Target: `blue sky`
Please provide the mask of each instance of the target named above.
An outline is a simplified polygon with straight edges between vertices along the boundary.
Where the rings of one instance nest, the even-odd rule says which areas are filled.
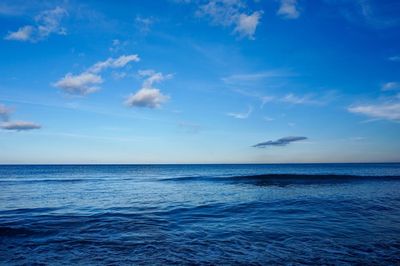
[[[232,0],[100,1],[17,1],[0,1],[0,163],[240,163],[331,162],[400,162],[400,2],[383,0],[262,0],[254,1]]]

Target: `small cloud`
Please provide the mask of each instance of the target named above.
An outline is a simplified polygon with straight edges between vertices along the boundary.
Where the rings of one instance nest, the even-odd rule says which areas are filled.
[[[165,80],[170,79],[174,76],[171,74],[169,74],[165,75],[160,72],[155,72],[154,70],[148,69],[150,70],[139,70],[138,72],[139,76],[144,77],[146,78],[143,83],[143,86],[147,88],[151,88],[153,84],[154,83],[158,83]]]
[[[277,140],[271,140],[253,145],[252,147],[260,148],[264,148],[268,146],[285,146],[293,142],[295,142],[308,139],[307,137],[297,136],[289,136],[291,137],[287,137],[281,138]]]
[[[9,120],[9,117],[12,111],[11,109],[2,104],[0,104],[0,119],[6,122]]]
[[[287,71],[279,70],[267,70],[269,71],[265,71],[252,73],[236,74],[228,76],[221,78],[222,81],[228,84],[244,83],[261,81],[261,80],[269,78],[273,78],[284,77],[292,76],[294,74]]]
[[[153,87],[153,84],[172,78],[172,74],[165,75],[160,72],[156,72],[153,70],[139,70],[138,73],[140,77],[145,78],[142,84],[142,88],[135,93],[128,96],[124,103],[130,107],[139,107],[154,108],[158,108],[169,99],[169,96],[162,94],[160,90]]]
[[[253,110],[252,106],[249,106],[248,111],[243,113],[238,113],[230,112],[232,113],[227,113],[227,115],[237,119],[247,119],[249,117]]]
[[[197,133],[201,130],[201,126],[198,124],[186,122],[179,122],[178,125],[181,128],[187,133],[191,133],[193,134]]]
[[[91,73],[84,72],[84,73],[77,75],[73,75],[70,73],[66,74],[63,78],[54,84],[57,87],[61,89],[68,94],[85,95],[95,92],[99,89],[96,85],[103,83],[101,76]]]
[[[261,18],[262,11],[256,11],[249,14],[249,11],[245,2],[240,0],[207,0],[205,4],[200,5],[196,15],[209,18],[213,24],[225,27],[234,27],[233,32],[238,34],[241,37],[247,37],[250,39],[254,39],[254,35],[257,27]]]
[[[40,129],[41,127],[40,125],[35,123],[23,121],[13,121],[11,122],[5,122],[0,125],[0,129],[1,128],[5,130],[24,131],[36,129]]]
[[[394,56],[392,56],[388,58],[389,61],[398,62],[400,62],[400,56],[398,55]]]
[[[64,17],[68,15],[67,11],[59,6],[54,9],[44,11],[35,17],[35,25],[28,25],[24,26],[13,32],[9,32],[5,37],[4,40],[21,41],[27,41],[36,42],[44,39],[51,34],[66,35],[66,29],[60,26],[61,21]]]
[[[300,15],[300,13],[297,6],[297,0],[280,0],[280,6],[278,12],[277,10],[277,14],[287,19],[297,19]]]
[[[146,34],[150,32],[150,28],[153,23],[154,23],[154,19],[150,17],[148,17],[136,16],[135,20],[135,24],[137,28],[138,28],[140,32]]]
[[[93,65],[88,69],[80,74],[74,76],[72,73],[68,73],[61,79],[54,84],[54,86],[60,88],[65,92],[69,94],[76,95],[87,95],[95,92],[99,90],[99,87],[95,85],[103,84],[103,80],[99,73],[109,68],[116,69],[125,67],[128,63],[133,62],[138,62],[140,59],[137,54],[132,54],[130,55],[123,55],[117,58],[108,58],[107,60],[98,62]]]
[[[398,82],[388,82],[384,84],[383,84],[381,89],[384,91],[386,91],[400,89],[400,83]]]
[[[17,31],[13,32],[9,32],[7,36],[4,38],[5,40],[22,41],[27,41],[31,39],[34,31],[34,27],[30,26],[26,26],[19,28]]]
[[[238,22],[235,28],[234,32],[236,32],[242,37],[248,37],[248,38],[253,40],[255,32],[261,18],[262,13],[261,11],[257,11],[250,15],[242,14],[241,13],[238,19]]]
[[[159,89],[151,88],[142,88],[134,94],[129,95],[125,102],[128,106],[133,107],[141,107],[154,108],[158,108],[169,99],[169,97],[162,94]]]
[[[400,122],[400,102],[385,102],[387,103],[372,104],[356,105],[348,108],[348,111],[352,113],[361,114],[370,117],[374,119],[381,119]]]
[[[117,58],[108,58],[107,60],[98,62],[88,69],[88,72],[97,73],[98,73],[108,68],[120,68],[125,67],[128,63],[133,62],[137,62],[141,60],[137,54],[133,54],[131,55],[123,55]]]
[[[321,105],[325,103],[325,101],[315,99],[310,95],[299,96],[292,94],[294,93],[290,93],[281,98],[281,101],[286,103],[300,105],[308,105],[306,104],[313,105]]]
[[[122,41],[118,39],[114,39],[113,41],[112,39],[112,44],[110,48],[109,47],[109,51],[114,52],[118,52],[124,49],[124,47],[128,45],[129,42],[127,41]]]
[[[267,116],[263,118],[264,121],[269,122],[276,120],[274,119],[276,118],[268,117]]]

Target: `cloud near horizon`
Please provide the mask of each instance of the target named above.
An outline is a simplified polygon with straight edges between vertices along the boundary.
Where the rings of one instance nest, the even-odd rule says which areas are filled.
[[[259,148],[264,148],[268,146],[285,146],[293,142],[295,142],[308,139],[307,137],[299,136],[291,136],[287,137],[281,138],[277,140],[271,140],[264,142],[259,143],[252,146],[252,147]]]
[[[27,42],[25,41],[36,42],[41,41],[47,37],[51,34],[66,35],[66,29],[60,26],[61,21],[64,17],[68,15],[67,11],[63,8],[57,7],[51,10],[47,10],[42,12],[34,18],[36,24],[32,25],[26,25],[13,32],[9,32],[4,38],[6,40]]]

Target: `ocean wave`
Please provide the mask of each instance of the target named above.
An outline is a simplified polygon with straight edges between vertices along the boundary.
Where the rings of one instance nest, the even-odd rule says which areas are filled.
[[[340,183],[354,181],[400,181],[400,176],[389,176],[355,175],[324,174],[261,174],[259,175],[250,175],[228,176],[198,176],[176,177],[159,179],[160,181],[167,182],[196,182],[200,181],[209,182],[219,182],[242,183],[261,185],[279,185],[302,184],[325,184]]]

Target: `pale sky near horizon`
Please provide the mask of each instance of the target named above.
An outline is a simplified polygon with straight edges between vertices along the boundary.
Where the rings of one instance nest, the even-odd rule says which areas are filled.
[[[147,1],[14,1],[2,0],[0,7],[0,163],[254,163],[349,162],[400,162],[400,2],[392,0],[181,0]]]

